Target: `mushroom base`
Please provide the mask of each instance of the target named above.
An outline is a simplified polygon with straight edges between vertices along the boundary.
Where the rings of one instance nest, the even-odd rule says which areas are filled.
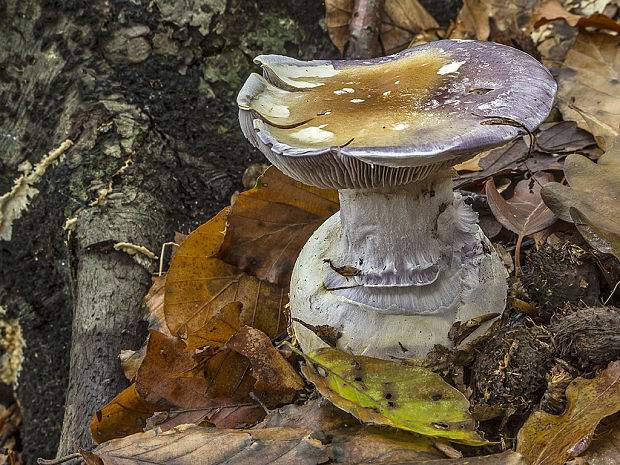
[[[416,309],[412,309],[412,314],[392,314],[352,300],[328,290],[324,282],[325,270],[330,267],[329,261],[336,255],[341,234],[340,213],[336,213],[318,228],[301,251],[292,274],[290,307],[292,317],[314,326],[328,325],[342,332],[336,347],[353,354],[389,359],[393,357],[422,358],[437,344],[454,347],[448,336],[449,330],[456,321],[464,322],[473,318],[491,313],[501,313],[505,305],[507,287],[503,265],[489,241],[477,226],[474,234],[475,244],[473,257],[462,264],[453,265],[448,280],[458,276],[461,290],[452,304],[423,313],[415,313]],[[311,331],[298,322],[294,322],[296,337],[305,353],[327,345]],[[461,343],[466,343],[482,334],[491,325],[490,321],[482,325]],[[461,201],[457,193],[454,202]]]

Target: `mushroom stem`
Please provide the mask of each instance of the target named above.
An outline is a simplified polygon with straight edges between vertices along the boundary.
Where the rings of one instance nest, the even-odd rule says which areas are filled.
[[[341,232],[328,260],[332,266],[323,268],[326,287],[343,296],[375,307],[378,312],[392,314],[419,314],[436,312],[438,307],[451,306],[460,287],[460,270],[482,245],[476,234],[477,215],[463,201],[461,195],[452,193],[451,170],[444,170],[420,181],[396,187],[377,189],[345,189],[339,191],[341,208],[340,213]]]

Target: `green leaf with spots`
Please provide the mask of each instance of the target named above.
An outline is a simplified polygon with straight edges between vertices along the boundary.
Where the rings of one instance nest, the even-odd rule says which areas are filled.
[[[348,412],[365,422],[391,426],[429,436],[445,438],[454,442],[470,445],[479,445],[490,444],[475,431],[475,422],[469,412],[469,403],[462,393],[448,384],[437,374],[424,368],[407,366],[394,362],[362,356],[352,356],[340,350],[331,348],[325,348],[302,355],[308,364],[301,369],[304,376],[316,386],[319,392],[339,408]]]

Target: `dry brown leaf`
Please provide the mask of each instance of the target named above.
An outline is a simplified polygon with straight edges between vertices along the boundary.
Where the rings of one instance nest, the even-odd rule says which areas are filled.
[[[492,177],[485,185],[486,193],[490,209],[497,220],[507,229],[518,235],[515,251],[515,270],[520,273],[520,266],[519,259],[521,242],[525,236],[545,229],[556,221],[557,217],[543,201],[540,192],[543,185],[553,181],[553,177],[550,173],[541,172],[535,174],[534,179],[520,181],[515,188],[514,196],[508,202],[498,193]]]
[[[585,451],[592,440],[593,433],[598,423],[605,417],[614,413],[620,409],[620,360],[611,363],[607,368],[599,373],[592,379],[579,378],[571,382],[566,391],[567,407],[562,415],[553,415],[540,411],[533,413],[518,433],[517,451],[521,453],[530,465],[561,464]]]
[[[166,320],[172,334],[185,338],[205,326],[220,309],[231,302],[242,302],[243,308],[240,319],[240,324],[246,324],[261,330],[273,339],[287,328],[284,307],[287,302],[287,290],[259,280],[240,271],[212,255],[221,248],[228,210],[227,208],[211,220],[192,232],[179,248],[172,262],[166,278],[164,309]]]
[[[199,408],[209,404],[205,395],[207,388],[207,384],[205,378],[195,377],[184,377],[183,374],[194,366],[193,353],[185,351],[185,343],[180,339],[173,336],[169,336],[151,329],[147,346],[146,355],[138,371],[136,378],[136,389],[147,401],[167,407],[175,406],[183,408]]]
[[[226,430],[188,425],[184,425],[165,432],[151,431],[108,442],[96,448],[93,454],[82,454],[87,464],[108,465],[136,465],[140,464],[179,465],[243,464],[248,465],[316,465],[327,462],[329,458],[327,447],[318,439],[311,438],[311,430],[287,428],[276,428],[257,430]]]
[[[499,194],[492,179],[486,183],[486,192],[489,205],[496,219],[507,229],[521,236],[525,236],[539,231],[549,226],[556,220],[555,216],[543,202],[540,193],[542,185],[553,181],[553,176],[548,173],[541,172],[535,175],[536,181],[524,180],[518,182],[513,197],[507,201]]]
[[[265,411],[263,407],[259,405],[246,403],[240,404],[223,399],[213,400],[213,406],[196,409],[173,409],[168,412],[160,412],[164,414],[162,418],[152,417],[149,421],[151,428],[157,427],[162,431],[166,431],[184,424],[191,424],[207,426],[213,425],[218,428],[226,429],[250,427],[262,420],[265,416]]]
[[[489,15],[489,11],[488,6],[482,0],[463,0],[463,5],[458,15],[455,27],[450,36],[451,39],[468,39],[487,40],[490,34]]]
[[[136,351],[128,350],[121,350],[119,357],[121,363],[121,367],[126,378],[131,382],[135,382],[135,377],[140,366],[146,354],[146,343],[142,348]]]
[[[147,419],[152,416],[155,411],[162,410],[162,407],[147,401],[139,395],[134,383],[118,395],[104,407],[96,412],[91,421],[90,427],[93,440],[98,444],[117,438],[124,437],[142,431],[146,425]]]
[[[558,91],[557,96],[559,108],[565,120],[575,120],[581,128],[588,130],[594,135],[598,143],[602,137],[614,137],[620,134],[620,96],[618,80],[620,73],[620,36],[613,36],[608,34],[580,31],[573,45],[567,55],[558,78]]]
[[[504,0],[464,0],[463,6],[459,12],[454,28],[451,30],[449,38],[454,39],[468,39],[489,40],[520,49],[538,59],[539,53],[530,37],[526,34],[526,27],[529,21],[531,13],[540,0],[515,0],[508,2]]]
[[[417,0],[385,0],[385,4],[380,32],[381,42],[384,48],[384,55],[395,53],[406,48],[417,33],[440,27],[434,18],[421,6]],[[353,7],[353,0],[325,0],[326,12],[326,22],[330,38],[343,55],[345,45],[348,39],[349,29],[349,23]]]
[[[620,32],[620,24],[610,18],[599,13],[595,13],[587,17],[571,13],[565,9],[559,1],[555,0],[547,0],[538,6],[536,10],[532,15],[531,22],[534,28],[537,28],[544,24],[557,20],[565,20],[569,25],[583,28],[587,27],[591,27],[599,29],[608,29],[616,32]]]
[[[219,256],[223,260],[261,279],[284,287],[288,287],[293,266],[300,251],[311,235],[326,219],[338,211],[339,207],[337,191],[306,186],[285,175],[274,167],[270,167],[259,180],[255,188],[239,195],[228,217],[228,225]]]
[[[301,405],[291,404],[285,406],[271,411],[261,423],[256,426],[256,428],[287,427],[293,427],[309,429],[316,431],[329,431],[355,424],[356,420],[354,416],[336,407],[325,398],[319,397]],[[425,439],[421,442],[425,444],[429,442]]]
[[[225,348],[219,348],[207,347],[201,351],[197,351],[194,357],[194,366],[187,372],[186,376],[204,378],[207,382],[205,395],[211,398],[231,398],[236,402],[246,402],[249,398],[249,394],[254,388],[255,380],[250,374],[250,365],[247,359],[239,354]]]
[[[574,154],[567,157],[564,168],[564,172],[570,187],[556,183],[549,183],[542,191],[542,196],[547,205],[562,219],[566,221],[574,221],[577,228],[591,246],[605,253],[611,253],[620,259],[620,136],[596,163],[580,155]]]
[[[459,12],[451,38],[465,38],[482,40],[493,39],[492,35],[500,33],[511,36],[512,40],[517,40],[526,29],[532,12],[541,0],[515,0],[508,2],[501,0],[463,0],[463,6]]]
[[[149,329],[154,329],[170,336],[171,334],[165,320],[164,309],[164,296],[166,275],[156,277],[152,277],[152,285],[142,302],[143,318],[149,325]]]
[[[408,47],[410,43],[418,33],[422,33],[431,30],[435,30],[439,28],[438,23],[434,19],[417,0],[385,0],[385,5],[382,17],[382,22],[380,32],[380,36],[381,42],[384,48],[384,54],[389,55],[400,51]]]
[[[567,463],[566,465],[618,465],[620,462],[620,427],[618,413],[601,421],[595,430],[593,442],[584,453]]]
[[[543,123],[535,133],[537,142],[536,148],[530,156],[524,159],[528,151],[528,145],[522,137],[502,147],[483,152],[473,159],[471,165],[467,162],[463,165],[454,166],[458,170],[472,172],[462,173],[456,181],[458,187],[469,184],[494,176],[514,171],[529,171],[533,173],[545,170],[562,170],[564,153],[578,151],[588,153],[593,152],[597,155],[600,150],[594,147],[596,142],[590,133],[578,128],[574,121],[561,121],[563,122]]]
[[[244,356],[250,361],[252,375],[257,381],[252,391],[269,407],[273,407],[291,402],[298,391],[303,388],[305,384],[302,379],[292,367],[273,346],[269,337],[259,330],[248,326],[243,326],[227,341],[227,347]]]
[[[208,346],[224,346],[229,339],[241,326],[240,321],[242,310],[242,304],[239,302],[231,302],[213,313],[211,318],[204,327],[195,332],[188,335],[186,342],[187,350],[192,350]]]
[[[595,145],[596,143],[591,133],[582,129],[578,128],[577,123],[573,121],[560,121],[562,122],[543,123],[539,128],[536,138],[536,146],[537,150],[552,154],[555,153],[572,153],[576,151],[582,151]]]

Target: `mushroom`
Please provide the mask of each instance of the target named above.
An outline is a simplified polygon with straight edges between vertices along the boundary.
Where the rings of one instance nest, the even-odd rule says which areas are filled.
[[[424,44],[387,57],[355,61],[301,61],[277,55],[261,55],[254,60],[263,67],[263,76],[251,74],[237,97],[242,133],[280,170],[299,181],[319,187],[339,189],[341,210],[319,227],[301,251],[293,271],[290,290],[290,307],[298,340],[305,352],[326,345],[308,328],[327,324],[343,333],[336,345],[353,354],[381,357],[422,357],[437,344],[452,346],[447,334],[455,322],[504,311],[507,288],[504,269],[495,251],[477,224],[477,216],[462,196],[452,191],[452,166],[490,148],[499,146],[538,126],[549,113],[557,85],[550,74],[537,60],[518,50],[490,42],[446,40]],[[473,339],[491,323],[483,325],[463,342]]]

